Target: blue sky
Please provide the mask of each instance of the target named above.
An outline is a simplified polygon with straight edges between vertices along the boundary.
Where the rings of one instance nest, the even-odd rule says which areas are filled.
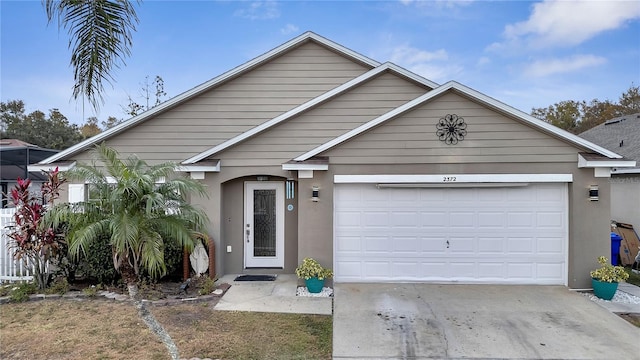
[[[168,97],[176,96],[281,44],[306,31],[313,31],[346,47],[381,62],[391,61],[438,83],[455,80],[526,112],[564,100],[616,100],[630,85],[640,85],[640,1],[543,2],[505,1],[159,1],[146,0],[137,7],[140,22],[134,36],[132,54],[121,67],[114,72],[115,82],[106,86],[105,101],[97,115],[89,106],[71,98],[73,79],[66,31],[58,29],[56,24],[47,25],[46,16],[40,1],[1,1],[0,3],[1,25],[0,97],[2,101],[17,99],[25,101],[28,111],[57,108],[73,122],[80,124],[89,116],[126,118],[121,106],[126,105],[128,94],[140,103],[140,88],[146,76],[163,78]]]

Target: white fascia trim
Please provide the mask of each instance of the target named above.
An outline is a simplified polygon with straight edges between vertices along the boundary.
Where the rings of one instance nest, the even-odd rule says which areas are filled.
[[[220,172],[221,164],[219,160],[216,165],[212,166],[187,165],[181,165],[177,167],[176,166],[176,171],[185,172]]]
[[[640,168],[626,169],[615,169],[615,168],[611,170],[611,174],[640,174]]]
[[[77,144],[46,159],[41,162],[46,164],[54,162],[83,150],[129,128],[134,126],[143,121],[209,89],[261,63],[265,62],[294,47],[308,39],[312,39],[345,55],[353,58],[372,67],[378,67],[380,63],[363,55],[357,53],[312,32],[305,32],[299,36],[253,59],[187,91],[149,110],[95,136]]]
[[[296,42],[292,45],[294,45],[298,43],[307,39],[312,39],[345,55],[351,57],[360,61],[361,62],[373,67],[376,67],[380,65],[380,63],[370,58],[356,52],[339,44],[334,42],[311,31],[307,31],[298,37],[293,39],[277,48],[273,50],[275,50],[291,42]],[[277,55],[282,50],[276,52]]]
[[[573,174],[441,174],[439,175],[334,175],[334,183],[375,183],[398,184],[413,184],[417,183],[434,184],[478,183],[562,183],[573,182]]]
[[[76,166],[76,162],[69,163],[71,164],[60,166],[61,165],[49,164],[36,164],[28,165],[27,170],[28,168],[28,172],[40,172],[44,171],[47,172],[55,170],[57,166],[58,170],[63,172],[71,169]]]
[[[599,146],[580,137],[541,120],[488,96],[459,83],[452,81],[454,84],[453,88],[458,91],[467,95],[475,98],[506,113],[519,118],[537,127],[541,128],[569,141],[570,142],[593,151],[610,158],[619,159],[623,157],[618,154]]]
[[[328,164],[290,164],[284,163],[286,164],[282,164],[282,170],[291,170],[295,171],[306,170],[311,170],[326,171],[330,168]]]
[[[369,71],[343,84],[284,113],[243,133],[220,144],[212,148],[183,161],[182,164],[190,164],[195,163],[224,150],[281,123],[326,101],[345,92],[350,89],[364,82],[389,69],[391,64],[384,64]]]
[[[394,71],[403,76],[425,85],[433,89],[435,89],[441,85],[437,83],[425,78],[406,69],[392,63],[388,62],[387,63],[390,69]]]
[[[452,89],[484,103],[498,110],[518,118],[534,126],[550,132],[572,143],[600,154],[609,158],[618,159],[622,158],[622,156],[597,145],[559,128],[536,118],[490,97],[468,87],[454,81],[450,81],[437,88],[363,125],[311,150],[293,160],[304,161],[356,136],[374,127],[419,105],[448,90]]]
[[[294,161],[304,161],[344,142],[370,129],[379,125],[388,120],[405,112],[410,110],[426,101],[447,91],[451,87],[446,84],[439,87],[384,114],[348,132],[325,143],[295,158]]]
[[[581,154],[578,154],[578,168],[606,168],[629,167],[636,167],[636,161],[632,160],[617,160],[613,161],[609,160],[588,160],[584,158]]]

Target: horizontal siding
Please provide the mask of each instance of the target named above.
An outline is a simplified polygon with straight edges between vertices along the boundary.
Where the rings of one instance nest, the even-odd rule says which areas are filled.
[[[441,164],[449,163],[528,162],[576,162],[578,149],[568,144],[456,94],[450,92],[430,101],[424,105],[363,134],[322,154],[330,157],[331,164],[396,164],[429,163]],[[455,114],[465,119],[467,134],[465,138],[456,145],[447,145],[438,139],[436,133],[438,120],[448,114]]]
[[[321,105],[283,123],[254,138],[248,140],[212,157],[221,159],[223,166],[268,165],[279,165],[287,161],[361,125],[423,94],[427,90],[390,73],[383,73],[363,84]]]
[[[281,56],[188,101],[108,140],[107,145],[112,146],[123,155],[135,154],[145,159],[173,161],[181,161],[213,147],[334,88],[366,72],[369,68],[354,62],[313,42],[309,42],[289,51]],[[89,160],[91,156],[85,153],[73,158],[77,160]]]

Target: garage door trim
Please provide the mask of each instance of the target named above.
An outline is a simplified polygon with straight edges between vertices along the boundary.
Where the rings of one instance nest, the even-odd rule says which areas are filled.
[[[525,182],[548,183],[564,183],[573,182],[573,174],[461,174],[417,175],[381,175],[334,175],[334,183],[338,184],[341,183],[512,183]]]

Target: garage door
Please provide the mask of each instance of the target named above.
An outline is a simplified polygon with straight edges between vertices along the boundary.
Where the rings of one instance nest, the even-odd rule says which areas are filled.
[[[432,281],[478,283],[549,284],[566,284],[567,270],[567,184],[544,183],[540,184],[515,184],[499,187],[432,188],[379,188],[374,184],[336,184],[334,196],[334,259],[335,279],[339,282],[406,281]]]

